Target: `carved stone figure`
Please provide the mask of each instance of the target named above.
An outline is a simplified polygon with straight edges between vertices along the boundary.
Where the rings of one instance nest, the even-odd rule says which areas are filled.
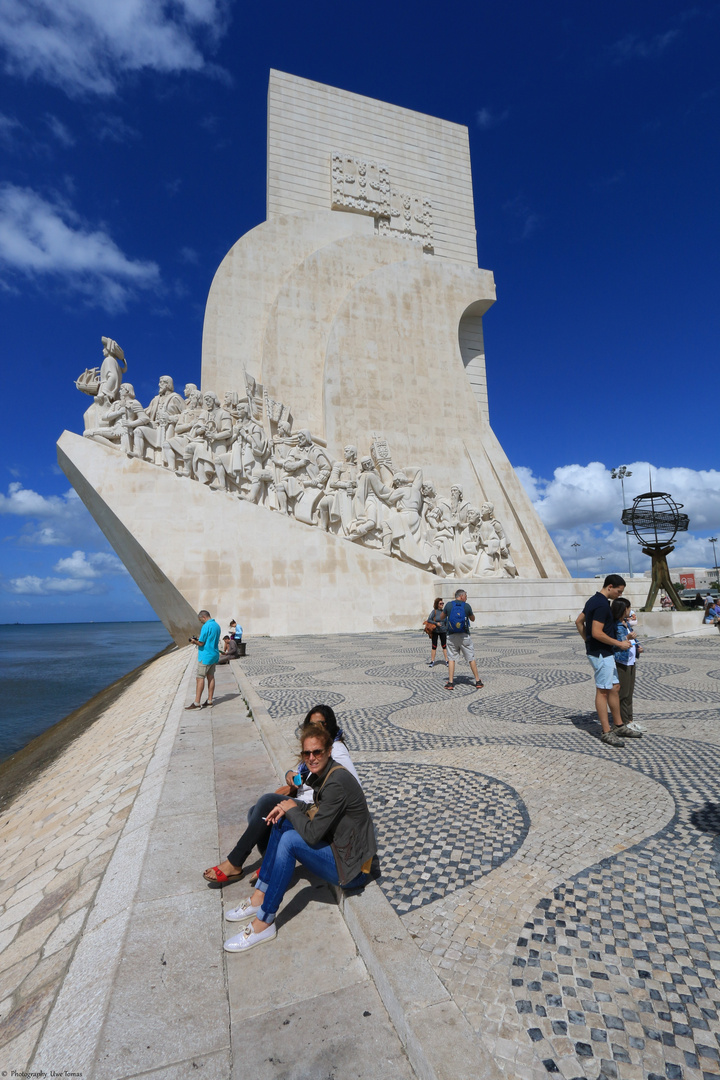
[[[355,517],[354,495],[357,489],[357,450],[355,446],[349,445],[344,448],[344,462],[333,462],[331,474],[327,484],[326,493],[320,501],[317,510],[319,526],[326,531],[333,529],[347,535],[351,522]]]
[[[424,500],[423,512],[424,534],[427,540],[434,548],[446,574],[453,574],[455,567],[455,547],[454,543],[455,535],[451,521],[445,514],[443,506],[438,503],[436,490],[433,484],[426,481],[421,488]]]
[[[226,391],[223,398],[222,408],[229,412],[235,423],[238,419],[239,396],[236,391]]]
[[[120,448],[130,457],[138,456],[134,450],[134,444],[135,432],[137,428],[150,423],[149,417],[140,402],[136,399],[133,385],[129,383],[123,383],[120,388],[119,400],[113,404],[106,414],[105,420],[111,426],[118,421],[121,430],[120,441]]]
[[[297,444],[285,458],[282,464],[285,476],[276,487],[276,492],[280,501],[284,499],[286,511],[290,503],[295,518],[309,524],[315,524],[314,514],[332,470],[332,464],[326,452],[319,446],[315,444],[309,431],[304,430],[297,433],[296,438]]]
[[[152,399],[146,410],[151,422],[148,426],[141,426],[135,429],[133,449],[135,456],[145,458],[148,449],[160,450],[166,441],[174,437],[176,421],[184,409],[184,402],[180,395],[174,391],[173,379],[168,374],[159,378],[158,394]]]
[[[187,383],[184,390],[185,401],[183,410],[177,418],[174,427],[174,435],[163,443],[162,447],[165,466],[171,469],[180,476],[184,450],[189,441],[189,434],[197,420],[202,409],[202,397],[195,384]]]
[[[391,552],[400,558],[423,568],[431,567],[441,576],[446,576],[434,547],[422,535],[421,529],[424,498],[423,493],[423,475],[421,469],[416,469],[412,483],[404,471],[398,471],[393,478],[393,491],[389,500],[392,506],[388,516],[388,523],[391,533]]]
[[[222,455],[217,464],[218,473],[221,469],[230,474],[239,490],[239,496],[254,502],[258,502],[262,491],[262,482],[260,478],[267,460],[269,450],[267,437],[262,425],[252,418],[249,403],[240,403],[237,408],[237,423],[233,426],[232,442],[229,453]]]
[[[76,388],[82,392],[94,396],[101,392],[106,400],[113,402],[118,399],[122,376],[128,370],[123,351],[115,341],[106,337],[102,337],[103,351],[103,360],[100,368],[85,369],[82,375],[75,382]]]
[[[514,576],[518,573],[509,552],[509,545],[501,523],[494,516],[494,504],[485,502],[481,508],[481,522],[479,527],[480,549],[475,570],[476,575],[482,577],[498,577],[506,575]]]
[[[209,486],[212,482],[216,469],[216,459],[222,455],[232,435],[232,419],[229,413],[220,406],[219,400],[214,392],[206,391],[203,395],[203,409],[189,433],[189,440],[183,451],[184,469],[183,476],[193,476],[201,482]],[[217,476],[221,489],[226,489],[224,471],[221,477]]]
[[[118,421],[119,417],[115,416],[108,420],[108,414],[113,404],[102,392],[98,391],[89,407],[84,414],[84,436],[109,446],[117,448],[119,446],[122,431]]]
[[[372,457],[361,457],[355,501],[357,516],[349,525],[347,536],[350,541],[361,542],[374,547],[381,546],[389,555],[391,542],[391,531],[384,521],[385,509],[389,504],[392,493],[382,481],[376,470]]]
[[[440,499],[440,504],[444,509],[446,518],[453,528],[466,525],[468,520],[468,512],[470,505],[468,501],[463,499],[463,489],[458,485],[452,485],[450,491],[450,499]]]

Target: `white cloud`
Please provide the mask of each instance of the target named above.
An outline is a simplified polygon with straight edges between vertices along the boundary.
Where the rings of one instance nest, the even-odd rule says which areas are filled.
[[[96,116],[93,122],[93,133],[99,140],[120,143],[128,142],[139,137],[139,132],[117,115],[103,113]]]
[[[498,126],[506,120],[510,111],[506,109],[501,112],[497,112],[488,107],[484,107],[476,112],[476,125],[483,130],[489,130]]]
[[[0,144],[10,147],[14,145],[16,135],[22,130],[22,126],[17,119],[6,114],[0,112]]]
[[[611,470],[598,461],[584,466],[576,464],[563,466],[555,470],[551,481],[535,477],[531,470],[521,467],[518,474],[547,529],[566,529],[586,525],[590,526],[605,522],[618,522],[622,511],[622,497],[620,481],[611,479]],[[713,530],[720,528],[720,470],[694,470],[682,467],[662,468],[652,467],[652,486],[654,490],[669,492],[677,502],[682,503],[694,529]],[[629,507],[635,495],[649,491],[648,462],[626,463],[633,475],[625,481],[626,501]]]
[[[59,86],[69,93],[109,95],[115,92],[123,74],[151,69],[163,73],[210,70],[203,51],[214,47],[226,26],[227,0],[110,0],[0,0],[0,48],[4,53],[6,71],[24,78],[35,77]]]
[[[8,495],[0,494],[0,514],[27,519],[21,537],[22,541],[43,546],[75,546],[79,543],[86,543],[96,537],[98,543],[104,543],[100,532],[74,490],[70,490],[59,496],[43,496],[17,482],[9,484]]]
[[[94,581],[76,578],[43,578],[32,575],[10,579],[6,586],[7,591],[19,595],[29,595],[40,596],[60,594],[87,593],[99,593],[106,592],[107,588]]]
[[[541,225],[543,220],[541,216],[532,210],[523,196],[518,196],[503,204],[502,210],[514,220],[518,234],[515,239],[524,240],[531,236]]]
[[[546,526],[571,572],[589,576],[599,573],[627,570],[627,540],[620,518],[622,511],[622,495],[620,481],[611,479],[611,471],[598,461],[584,466],[576,464],[558,467],[550,480],[539,478],[530,469],[520,466],[516,471],[540,517]],[[652,466],[652,489],[670,493],[689,516],[691,531],[676,537],[675,550],[669,558],[669,566],[711,566],[712,550],[706,538],[695,534],[699,531],[715,531],[720,529],[720,470],[694,470],[682,467],[658,468]],[[649,490],[648,462],[626,463],[633,476],[625,480],[626,504],[631,507],[633,497]],[[642,554],[635,538],[630,536],[632,571],[639,572],[649,568],[649,559]],[[581,547],[574,549],[572,543],[578,543]]]
[[[629,34],[616,42],[612,45],[610,51],[612,59],[617,63],[635,58],[646,59],[655,59],[661,56],[678,36],[680,31],[674,29],[644,39],[634,34]]]
[[[0,187],[0,266],[33,277],[49,275],[62,280],[63,285],[85,296],[89,302],[100,304],[107,310],[120,310],[137,289],[158,287],[160,280],[159,269],[154,262],[128,259],[104,229],[90,229],[65,203],[49,201],[31,189],[5,184]]]
[[[78,580],[95,580],[106,574],[121,574],[126,572],[124,566],[115,555],[103,552],[87,554],[81,550],[76,550],[68,557],[60,559],[53,568],[56,573]]]
[[[65,147],[69,147],[75,144],[75,138],[65,124],[57,117],[52,114],[46,114],[45,121],[50,131],[56,140]]]

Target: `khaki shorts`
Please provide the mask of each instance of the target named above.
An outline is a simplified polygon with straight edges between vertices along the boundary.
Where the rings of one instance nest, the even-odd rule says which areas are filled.
[[[461,654],[468,662],[474,659],[474,651],[471,637],[469,633],[467,634],[448,634],[447,639],[447,647],[448,657],[454,661],[460,660]]]
[[[216,664],[206,665],[198,661],[196,669],[196,678],[209,678],[214,675]]]

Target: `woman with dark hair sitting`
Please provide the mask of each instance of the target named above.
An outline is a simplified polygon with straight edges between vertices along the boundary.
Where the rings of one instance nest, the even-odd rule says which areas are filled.
[[[212,888],[218,888],[239,880],[243,875],[242,867],[256,845],[263,855],[270,837],[271,825],[266,820],[268,813],[278,804],[290,797],[302,804],[311,804],[313,799],[313,788],[305,782],[310,773],[307,764],[302,760],[299,767],[286,773],[286,786],[275,792],[262,795],[247,814],[248,826],[225,861],[206,870],[203,876]],[[299,729],[300,733],[311,724],[323,726],[331,736],[333,761],[342,765],[360,782],[346,746],[333,709],[329,705],[319,704],[309,710]],[[300,785],[295,784],[298,775],[302,781]]]
[[[246,929],[223,943],[227,952],[244,952],[276,936],[275,915],[293,876],[296,860],[324,880],[347,889],[359,888],[368,882],[373,857],[377,849],[373,824],[362,789],[353,774],[333,760],[333,739],[325,726],[311,724],[301,729],[301,757],[309,769],[308,783],[314,795],[312,806],[285,798],[266,815],[273,827],[255,892],[238,907],[227,912],[226,919],[232,922],[247,922]]]

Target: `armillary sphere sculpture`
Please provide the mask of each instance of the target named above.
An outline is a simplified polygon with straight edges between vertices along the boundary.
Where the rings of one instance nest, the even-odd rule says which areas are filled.
[[[668,493],[650,491],[634,498],[633,507],[623,510],[622,523],[631,528],[642,547],[642,551],[652,558],[652,578],[650,590],[643,611],[652,611],[659,589],[664,589],[670,597],[676,610],[687,611],[672,583],[667,563],[667,557],[674,549],[673,541],[678,532],[688,531],[689,517],[681,512],[682,504],[676,503]]]

